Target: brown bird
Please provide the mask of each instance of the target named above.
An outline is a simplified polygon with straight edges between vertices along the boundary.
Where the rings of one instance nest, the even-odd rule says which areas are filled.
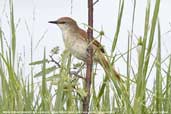
[[[88,54],[87,49],[89,45],[92,46],[94,55],[93,57],[94,61],[100,63],[101,67],[102,66],[106,73],[110,72],[112,71],[114,75],[115,75],[118,80],[120,80],[120,76],[119,73],[117,73],[115,69],[110,70],[110,65],[105,56],[105,52],[103,47],[98,41],[94,39],[91,43],[90,45],[88,42],[88,37],[87,32],[86,32],[78,26],[76,21],[73,19],[69,17],[62,17],[55,21],[49,21],[49,23],[56,24],[58,25],[62,32],[64,44],[67,50],[69,50],[72,55],[79,59],[84,61],[85,63]]]

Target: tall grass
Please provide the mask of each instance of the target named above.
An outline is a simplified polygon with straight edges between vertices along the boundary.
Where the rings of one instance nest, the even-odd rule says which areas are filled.
[[[0,113],[3,114],[10,113],[7,111],[16,111],[22,113],[24,111],[30,113],[41,113],[39,112],[51,113],[55,112],[62,113],[81,113],[82,109],[82,101],[87,92],[84,90],[85,82],[84,78],[79,78],[85,76],[84,69],[80,64],[75,64],[73,70],[73,65],[71,60],[71,56],[68,51],[64,51],[61,55],[58,54],[58,49],[54,50],[50,60],[48,59],[46,49],[42,50],[42,56],[41,60],[30,61],[30,68],[37,67],[41,67],[41,71],[32,72],[33,70],[30,71],[30,77],[27,81],[24,77],[23,68],[17,64],[19,64],[16,45],[17,35],[14,14],[13,1],[9,0],[10,12],[9,11],[10,23],[10,39],[9,47],[6,42],[3,30],[0,25],[0,81],[1,86],[0,97]],[[96,88],[95,81],[97,71],[95,68],[93,75],[91,91],[90,108],[90,112],[99,113],[101,112],[109,114],[140,114],[163,113],[171,114],[171,88],[170,84],[171,80],[171,59],[170,55],[162,60],[161,56],[161,31],[160,22],[158,18],[158,14],[160,7],[160,0],[156,0],[155,7],[153,10],[151,7],[151,1],[148,0],[145,12],[144,34],[142,41],[140,40],[137,47],[141,47],[138,57],[138,70],[133,77],[131,71],[132,67],[131,61],[132,57],[131,55],[133,47],[132,46],[132,41],[128,41],[127,62],[126,60],[128,77],[122,77],[124,81],[119,83],[115,79],[114,77],[106,78],[102,81],[100,86]],[[120,0],[117,21],[117,26],[112,45],[111,54],[112,58],[107,59],[112,63],[111,68],[115,61],[115,48],[116,48],[122,23],[122,19],[125,3],[124,5],[124,0]],[[150,72],[155,69],[155,79],[152,91],[147,88],[148,77],[154,75]],[[157,42],[158,42],[156,52],[157,52],[154,60],[150,59],[154,40],[156,38]],[[134,6],[131,33],[132,38],[133,29],[136,7],[136,0],[134,0]],[[133,100],[131,96],[132,94],[130,88],[134,84],[136,88]],[[61,57],[60,63],[52,58],[56,54]],[[161,68],[164,61],[166,65],[166,60],[169,61],[166,69]],[[152,11],[153,13],[152,17],[149,16]],[[158,33],[157,38],[153,34]],[[39,82],[33,81],[38,78]],[[149,66],[149,62],[154,64],[150,65]],[[99,91],[95,90],[99,87]]]

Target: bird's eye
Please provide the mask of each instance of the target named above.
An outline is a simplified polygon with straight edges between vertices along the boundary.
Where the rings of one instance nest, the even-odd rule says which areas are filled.
[[[62,21],[60,22],[58,23],[60,24],[65,24],[67,22]]]

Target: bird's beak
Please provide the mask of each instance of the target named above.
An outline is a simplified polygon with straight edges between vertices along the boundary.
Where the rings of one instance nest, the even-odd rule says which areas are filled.
[[[50,21],[47,23],[58,24],[58,22],[56,21]]]

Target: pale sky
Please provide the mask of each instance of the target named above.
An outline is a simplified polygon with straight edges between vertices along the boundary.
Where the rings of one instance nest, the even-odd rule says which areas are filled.
[[[23,54],[23,47],[25,47],[26,61],[30,61],[30,38],[27,31],[26,26],[26,22],[33,35],[34,53],[34,60],[41,60],[43,53],[43,48],[46,47],[48,54],[53,47],[58,46],[62,49],[64,49],[61,32],[59,28],[56,26],[49,24],[48,21],[57,19],[64,16],[69,16],[73,18],[77,21],[80,26],[84,28],[81,23],[87,23],[87,0],[72,0],[72,7],[71,4],[71,0],[14,0],[14,14],[16,24],[20,19],[19,24],[17,31],[17,52]],[[117,16],[119,0],[99,0],[99,2],[95,5],[94,10],[94,28],[100,31],[102,27],[105,33],[106,37],[103,38],[102,42],[108,52],[109,52],[112,44],[112,41],[116,27]],[[171,33],[167,33],[171,28],[170,21],[171,23],[171,17],[170,13],[171,9],[171,0],[161,0],[159,16],[161,26],[162,38],[162,57],[163,59],[171,53]],[[131,31],[131,22],[133,5],[132,0],[125,0],[125,7],[124,9],[122,23],[117,46],[117,53],[121,52],[122,53],[126,52],[127,50],[128,31]],[[146,0],[137,0],[134,29],[134,36],[133,40],[135,45],[137,42],[136,36],[137,37],[143,36],[144,28],[144,23],[146,4]],[[8,5],[8,0],[0,0],[0,25],[2,26],[2,30],[6,33],[9,33],[9,28],[7,18],[10,18],[6,16],[9,14]],[[122,59],[118,60],[115,65],[115,66],[122,74],[126,75],[126,65]],[[34,48],[40,39],[44,32],[46,32],[44,39],[39,44],[38,48]],[[151,18],[154,7],[155,0],[152,0],[151,5],[153,6],[151,9]],[[137,61],[137,57],[134,57],[133,63]],[[8,41],[9,34],[5,34]],[[156,40],[153,44],[157,44]],[[136,50],[132,52],[136,54]],[[72,8],[72,14],[70,13]],[[136,68],[136,62],[134,66]],[[33,23],[33,19],[35,20]]]

